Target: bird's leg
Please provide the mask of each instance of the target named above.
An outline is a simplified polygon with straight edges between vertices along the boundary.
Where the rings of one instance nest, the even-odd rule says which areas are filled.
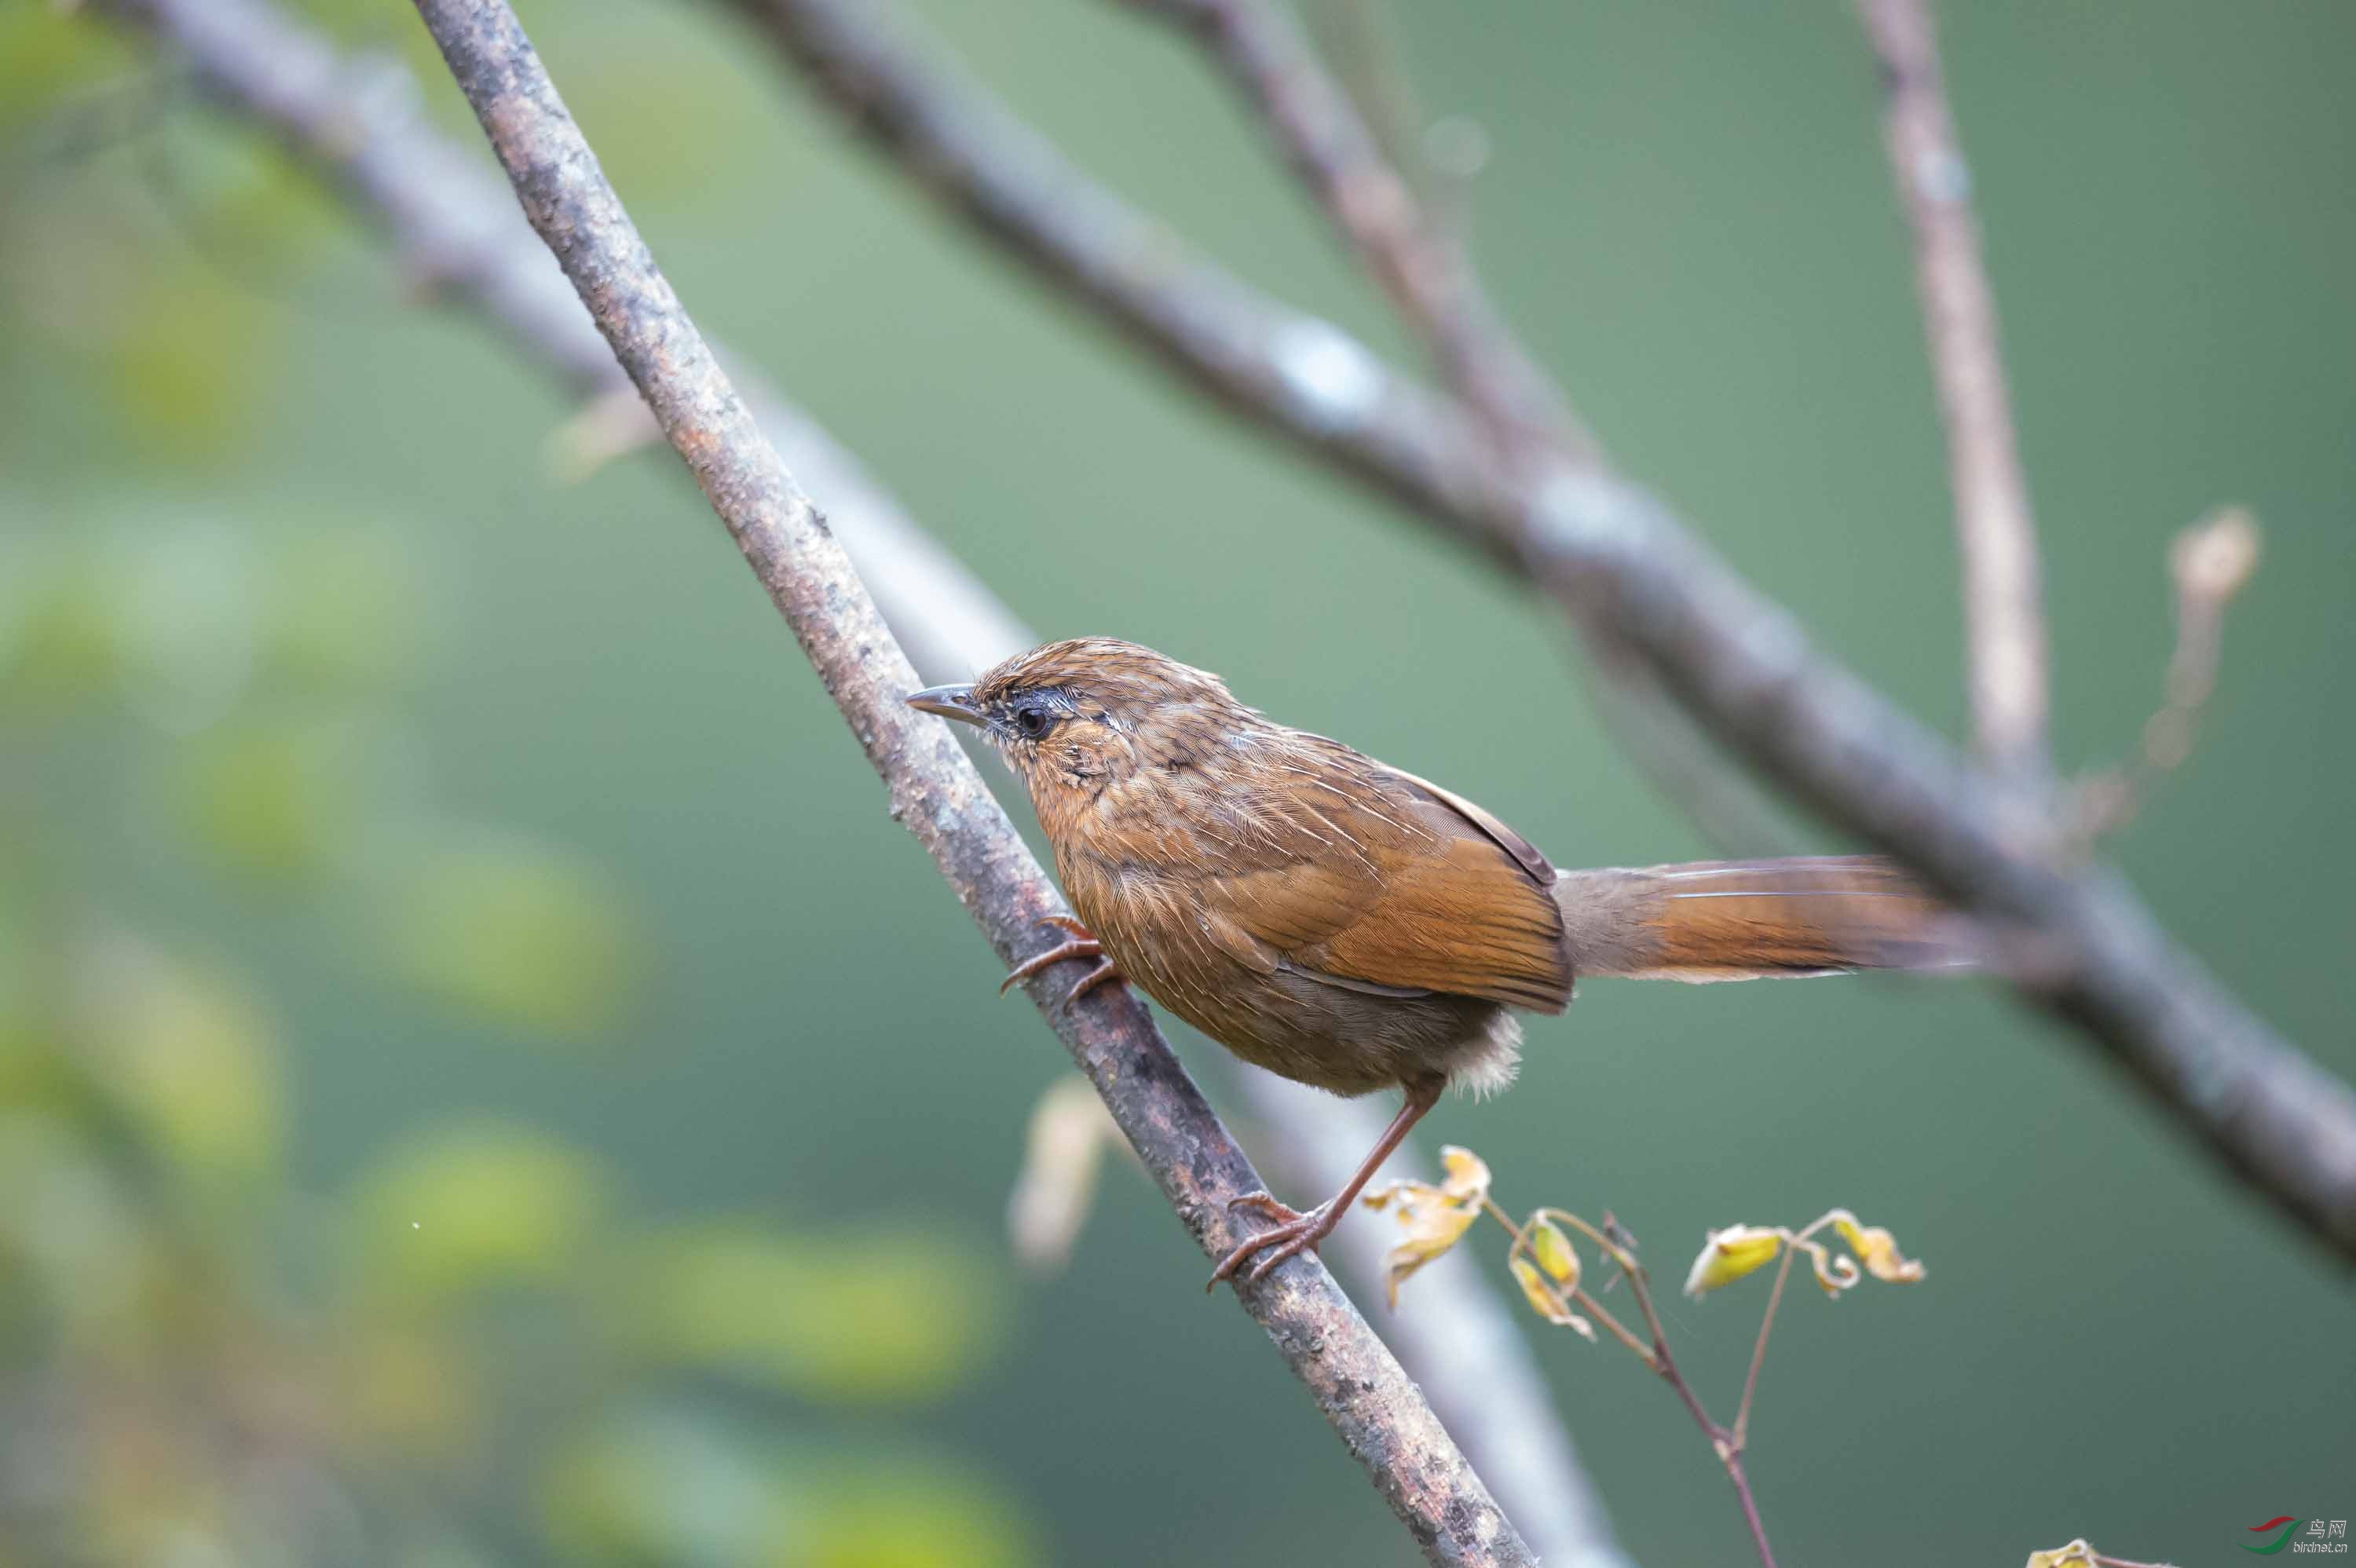
[[[1100,958],[1098,965],[1072,987],[1062,1000],[1067,1007],[1098,986],[1124,979],[1114,962],[1102,956],[1101,946],[1083,923],[1069,916],[1051,915],[1041,917],[1040,923],[1053,925],[1066,932],[1070,940],[1021,963],[1009,973],[1000,987],[1001,997],[1015,984],[1051,965],[1067,959]]]
[[[1279,1222],[1271,1229],[1251,1238],[1230,1251],[1218,1264],[1205,1287],[1213,1289],[1220,1280],[1236,1277],[1238,1268],[1257,1253],[1267,1253],[1237,1281],[1238,1285],[1255,1285],[1284,1260],[1305,1251],[1315,1252],[1384,1162],[1438,1101],[1446,1081],[1436,1077],[1407,1085],[1405,1102],[1367,1157],[1332,1200],[1304,1213],[1292,1210],[1265,1192],[1248,1193],[1230,1201],[1228,1209],[1250,1208]]]

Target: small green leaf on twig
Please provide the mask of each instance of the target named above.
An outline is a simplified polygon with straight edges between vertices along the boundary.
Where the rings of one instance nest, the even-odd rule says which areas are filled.
[[[1533,1256],[1548,1277],[1566,1291],[1576,1288],[1580,1279],[1581,1264],[1569,1239],[1544,1213],[1534,1215],[1526,1229]]]

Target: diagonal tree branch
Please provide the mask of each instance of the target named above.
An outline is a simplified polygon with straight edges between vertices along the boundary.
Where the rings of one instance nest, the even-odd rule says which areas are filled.
[[[412,274],[507,333],[519,350],[577,394],[602,400],[620,391],[658,434],[609,348],[502,182],[441,134],[418,111],[416,83],[398,62],[358,60],[266,0],[101,0],[106,8],[159,35],[216,101],[271,130],[302,163],[331,182],[356,213],[382,230]],[[1515,1317],[1472,1266],[1430,1268],[1417,1310],[1390,1320],[1384,1336],[1543,1560],[1622,1568],[1626,1563]],[[928,678],[959,678],[1040,641],[815,422],[759,385],[744,387],[757,421],[796,473],[832,501],[828,517],[901,643]],[[1249,1070],[1239,1080],[1258,1118],[1277,1133],[1269,1150],[1293,1186],[1336,1188],[1376,1134],[1362,1106],[1303,1092]],[[1375,1228],[1346,1228],[1334,1243],[1365,1288],[1383,1282],[1385,1243]]]
[[[2053,849],[2070,836],[2052,800],[2035,796],[2026,813],[1941,740],[1813,647],[1790,614],[1747,586],[1645,489],[1601,467],[1557,463],[1532,474],[1499,474],[1460,411],[1406,387],[1352,339],[1261,301],[1229,277],[1178,251],[1161,227],[1085,178],[983,93],[936,66],[894,33],[875,0],[732,0],[820,86],[838,112],[949,208],[1264,432],[1284,437],[1526,577],[1594,632],[1627,650],[1716,737],[1835,823],[1902,859],[2002,937],[2022,996],[2068,1019],[2227,1168],[2345,1262],[2356,1261],[2356,1093],[2277,1036],[2165,935],[2123,880],[2104,869],[2070,864]]]
[[[419,0],[418,9],[491,142],[531,220],[781,613],[891,793],[893,814],[918,837],[1003,957],[1012,960],[1059,901],[948,730],[903,706],[916,677],[830,530],[766,440],[650,256],[504,0]],[[1320,1264],[1284,1270],[1243,1298],[1433,1563],[1531,1563],[1536,1562],[1414,1388]],[[1059,1032],[1189,1229],[1207,1248],[1235,1240],[1226,1203],[1258,1183],[1133,997],[1102,992],[1071,1008],[1048,1008]],[[1055,985],[1040,976],[1032,994],[1046,1008]]]
[[[1196,252],[1166,226],[1076,170],[1049,142],[905,37],[885,6],[864,0],[728,0],[730,4],[819,89],[828,105],[925,191],[1063,295],[1078,303],[1252,428],[1284,436],[1343,472],[1437,519],[1509,565],[1517,563],[1510,541],[1471,521],[1489,486],[1487,453],[1478,431],[1457,405],[1394,373],[1372,350],[1325,320],[1271,302]]]
[[[2032,513],[2019,452],[2000,353],[1995,304],[1981,255],[1980,229],[1970,202],[1971,180],[1948,104],[1928,0],[1860,0],[1859,8],[1885,89],[1883,133],[1891,172],[1913,237],[1918,286],[1945,438],[1964,581],[1970,695],[1979,751],[1992,770],[2033,786],[2048,773],[2048,655]]]
[[[1576,457],[1595,457],[1596,446],[1552,383],[1509,333],[1484,293],[1458,235],[1436,223],[1338,83],[1330,76],[1290,14],[1261,0],[1128,0],[1194,34],[1230,76],[1248,102],[1269,124],[1284,156],[1350,242],[1410,328],[1426,342],[1450,387],[1481,421],[1504,458],[1517,464],[1540,446]]]

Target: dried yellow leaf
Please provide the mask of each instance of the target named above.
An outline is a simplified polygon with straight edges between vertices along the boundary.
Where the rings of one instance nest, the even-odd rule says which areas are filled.
[[[1550,1323],[1570,1328],[1591,1341],[1596,1338],[1592,1327],[1584,1317],[1570,1310],[1565,1300],[1546,1279],[1537,1266],[1526,1257],[1515,1255],[1508,1259],[1510,1269],[1533,1309]]]
[[[1492,1180],[1490,1169],[1479,1157],[1468,1149],[1454,1146],[1444,1146],[1440,1152],[1446,1176],[1441,1189],[1450,1198],[1476,1209],[1488,1193]]]
[[[1686,1294],[1696,1298],[1751,1274],[1776,1257],[1785,1242],[1786,1233],[1779,1229],[1738,1225],[1711,1232],[1684,1285]]]
[[[2028,1559],[2025,1568],[2094,1568],[2098,1555],[2083,1538],[2072,1541],[2061,1548],[2032,1552]]]
[[[1803,1238],[1794,1238],[1793,1244],[1809,1255],[1815,1278],[1827,1295],[1836,1297],[1860,1281],[1862,1275],[1855,1260],[1846,1255],[1833,1253],[1824,1244]]]
[[[1008,1204],[1008,1222],[1015,1253],[1025,1266],[1042,1273],[1059,1272],[1068,1262],[1075,1243],[1091,1208],[1101,1155],[1108,1148],[1127,1147],[1092,1085],[1084,1077],[1066,1072],[1034,1106],[1027,1133],[1023,1164]]]
[[[1890,1283],[1914,1283],[1924,1279],[1926,1271],[1920,1262],[1904,1258],[1899,1252],[1890,1232],[1884,1228],[1861,1226],[1847,1211],[1837,1211],[1830,1217],[1848,1248],[1874,1278]]]
[[[1391,1211],[1406,1234],[1387,1256],[1387,1296],[1395,1307],[1398,1284],[1427,1263],[1449,1250],[1480,1215],[1492,1180],[1488,1166],[1470,1150],[1450,1145],[1440,1151],[1446,1176],[1440,1187],[1416,1180],[1395,1181],[1365,1195],[1361,1201],[1372,1210]]]
[[[1419,1184],[1401,1184],[1396,1192],[1395,1215],[1406,1234],[1386,1257],[1386,1288],[1388,1304],[1395,1308],[1398,1285],[1421,1266],[1449,1251],[1478,1217],[1479,1210],[1451,1202],[1443,1192]]]
[[[1396,1200],[1403,1211],[1416,1201],[1448,1202],[1448,1197],[1440,1189],[1429,1183],[1411,1179],[1404,1179],[1387,1183],[1365,1192],[1359,1200],[1365,1206],[1378,1211],[1388,1209]]]

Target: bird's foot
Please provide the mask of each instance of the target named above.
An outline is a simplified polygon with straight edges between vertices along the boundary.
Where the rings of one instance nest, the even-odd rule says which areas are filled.
[[[1273,1228],[1251,1238],[1233,1249],[1220,1262],[1205,1286],[1207,1292],[1224,1279],[1235,1279],[1239,1287],[1256,1284],[1284,1261],[1303,1252],[1313,1253],[1339,1222],[1340,1211],[1334,1204],[1323,1204],[1304,1213],[1295,1211],[1265,1192],[1253,1192],[1230,1200],[1228,1209],[1250,1208],[1276,1222]],[[1247,1261],[1264,1253],[1249,1270],[1237,1277],[1237,1272]]]
[[[1080,922],[1066,915],[1042,916],[1040,923],[1064,930],[1070,939],[1051,949],[1023,961],[1008,973],[1000,988],[1001,996],[1016,984],[1047,967],[1068,959],[1097,958],[1102,960],[1066,992],[1061,1003],[1067,1007],[1101,984],[1124,980],[1113,960],[1103,958],[1100,944]]]

